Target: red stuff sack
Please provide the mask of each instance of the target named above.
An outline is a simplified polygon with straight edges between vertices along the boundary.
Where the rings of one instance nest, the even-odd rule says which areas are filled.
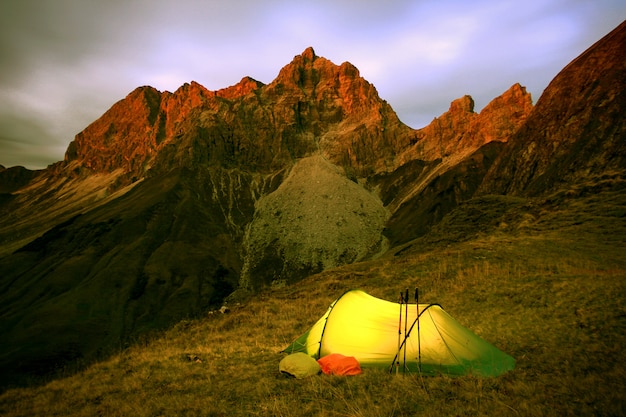
[[[321,367],[322,373],[330,375],[338,375],[342,376],[351,375],[357,375],[362,373],[362,371],[359,363],[355,357],[350,357],[339,354],[330,354],[319,359],[318,362]]]

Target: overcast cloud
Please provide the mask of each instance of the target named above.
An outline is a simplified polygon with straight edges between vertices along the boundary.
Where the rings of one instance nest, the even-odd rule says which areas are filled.
[[[381,97],[389,102],[403,122],[418,129],[448,109],[450,101],[469,93],[475,99],[477,112],[517,81],[528,88],[536,101],[545,87],[565,65],[626,19],[626,3],[622,0],[428,0],[323,0],[313,1],[231,0],[227,1],[175,0],[3,0],[0,5],[0,164],[7,166],[22,165],[35,170],[62,159],[68,145],[75,135],[139,85],[151,85],[162,91],[174,91],[185,82],[196,81],[213,91],[235,84],[246,75],[268,84],[276,77],[280,69],[309,46],[338,65],[347,60],[359,68],[362,76],[375,85]]]

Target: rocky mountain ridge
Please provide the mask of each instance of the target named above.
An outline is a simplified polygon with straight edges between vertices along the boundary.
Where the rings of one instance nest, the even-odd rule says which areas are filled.
[[[266,85],[247,77],[234,86],[213,92],[192,81],[171,94],[146,86],[136,89],[78,135],[69,146],[64,160],[34,174],[0,169],[0,313],[3,344],[0,363],[5,375],[44,372],[70,360],[97,358],[127,340],[220,305],[235,289],[254,290],[277,283],[288,284],[327,268],[372,258],[426,234],[452,210],[478,194],[550,195],[558,184],[553,175],[567,168],[566,181],[585,180],[585,172],[616,177],[624,172],[623,91],[624,23],[560,73],[533,108],[529,94],[517,83],[477,114],[469,95],[454,101],[449,110],[423,129],[415,130],[403,124],[392,109],[350,63],[335,65],[309,48],[281,70],[275,80]],[[572,93],[569,84],[577,86],[584,100]],[[576,164],[572,158],[586,157],[584,164]]]
[[[418,140],[405,152],[406,161],[416,159],[429,161],[469,154],[486,144],[493,141],[506,142],[511,135],[516,132],[529,115],[533,107],[531,95],[517,82],[500,96],[494,99],[479,113],[474,113],[474,102],[471,96],[466,95],[453,101],[448,111],[435,119],[427,126],[417,131]]]
[[[361,77],[357,69],[348,62],[338,66],[322,57],[317,57],[312,48],[308,48],[280,71],[276,79],[266,86],[246,76],[239,84],[213,92],[194,82],[183,86],[173,93],[162,93],[151,87],[140,87],[116,104],[101,117],[76,136],[66,152],[65,163],[77,161],[92,173],[107,172],[120,168],[139,179],[154,164],[156,155],[169,144],[175,143],[179,151],[193,145],[192,141],[205,140],[210,150],[219,151],[204,162],[225,166],[244,166],[254,170],[265,171],[289,165],[296,159],[319,151],[333,163],[352,166],[356,171],[379,170],[394,166],[394,154],[406,145],[413,130],[401,123],[389,105],[379,98],[375,88]],[[379,131],[372,133],[369,126],[383,125]]]
[[[490,172],[481,188],[482,193],[522,194],[542,195],[545,191],[585,180],[589,176],[600,176],[621,177],[626,163],[626,126],[624,122],[624,109],[626,105],[626,21],[589,48],[567,66],[553,79],[537,102],[528,119],[512,138],[512,145],[508,146]]]

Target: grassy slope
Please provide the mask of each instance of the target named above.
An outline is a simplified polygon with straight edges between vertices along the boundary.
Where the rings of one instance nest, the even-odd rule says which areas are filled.
[[[626,197],[621,180],[592,189],[579,187],[540,202],[501,197],[486,197],[461,206],[427,237],[381,259],[327,271],[292,286],[269,290],[232,308],[230,314],[212,314],[200,319],[182,322],[164,334],[140,343],[75,375],[69,375],[39,387],[9,390],[0,396],[0,414],[6,416],[109,415],[113,416],[198,415],[218,416],[249,415],[277,416],[524,415],[626,415],[626,284]],[[346,289],[359,288],[381,298],[395,300],[400,289],[420,286],[422,302],[438,302],[457,320],[518,360],[516,369],[498,378],[393,376],[368,369],[360,376],[347,378],[320,376],[298,381],[279,374],[280,351],[318,319],[332,301]]]

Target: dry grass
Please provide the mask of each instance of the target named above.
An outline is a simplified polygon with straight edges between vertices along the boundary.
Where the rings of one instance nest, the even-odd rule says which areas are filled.
[[[524,228],[502,228],[464,241],[420,249],[419,241],[398,255],[327,271],[292,286],[269,290],[233,306],[229,314],[211,314],[196,320],[185,321],[157,337],[139,343],[79,373],[60,378],[38,387],[8,390],[0,396],[0,414],[7,416],[155,416],[160,415],[251,416],[449,416],[472,415],[515,416],[618,416],[626,414],[626,359],[623,348],[626,341],[626,258],[623,252],[626,234],[626,218],[617,210],[594,209],[577,201],[524,219]],[[460,322],[518,360],[516,369],[498,378],[397,376],[369,368],[360,376],[347,378],[320,376],[296,381],[277,372],[282,350],[321,316],[332,300],[349,288],[360,288],[376,296],[394,301],[400,289],[420,286],[423,302],[438,302]],[[611,196],[617,206],[624,204],[622,196]],[[609,237],[597,230],[612,230]]]

